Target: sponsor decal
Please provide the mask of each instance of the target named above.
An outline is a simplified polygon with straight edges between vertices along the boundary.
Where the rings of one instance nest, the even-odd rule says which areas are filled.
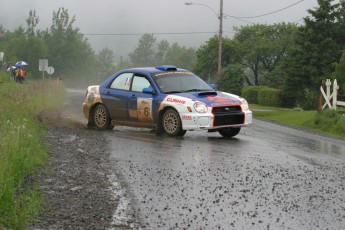
[[[207,96],[207,99],[211,102],[211,106],[220,106],[224,105],[237,104],[237,103],[229,98],[220,96]]]
[[[152,111],[152,99],[150,98],[138,98],[137,101],[137,117],[140,121],[145,122],[153,122]]]
[[[124,82],[125,87],[126,86],[130,86],[131,82],[131,78],[129,77],[125,79],[127,80]]]
[[[188,115],[183,115],[182,118],[182,120],[192,120],[192,116]]]
[[[92,93],[96,93],[97,91],[97,87],[95,86],[93,87],[91,87],[90,92]]]
[[[187,101],[175,98],[167,98],[167,101],[170,102],[181,104],[185,104],[186,102]]]
[[[88,97],[88,101],[89,103],[93,103],[95,99],[95,97],[94,93],[90,93]]]

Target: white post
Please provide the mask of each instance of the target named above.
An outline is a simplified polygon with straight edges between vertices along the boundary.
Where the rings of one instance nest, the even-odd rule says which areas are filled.
[[[330,79],[327,79],[326,82],[326,102],[327,100],[330,104],[330,88],[331,84],[332,84]],[[332,109],[331,105],[329,104],[330,109]]]
[[[337,81],[335,78],[333,86],[333,109],[335,109],[336,111],[337,107],[337,92],[339,88],[338,84],[337,86]]]

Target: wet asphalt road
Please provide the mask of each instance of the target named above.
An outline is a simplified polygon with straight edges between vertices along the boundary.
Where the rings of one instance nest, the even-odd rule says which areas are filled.
[[[158,137],[146,129],[137,129],[117,127],[108,132],[112,160],[117,180],[115,184],[123,188],[122,194],[126,197],[114,215],[114,221],[134,222],[130,226],[135,229],[306,229],[345,229],[345,140],[333,139],[254,119],[252,127],[243,128],[238,136],[232,139],[223,139],[218,133],[196,132],[189,132],[182,138]],[[128,209],[133,211],[135,216],[130,220]]]

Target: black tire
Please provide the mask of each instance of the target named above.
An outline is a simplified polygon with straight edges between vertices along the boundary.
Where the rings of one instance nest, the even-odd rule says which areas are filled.
[[[167,135],[172,136],[183,136],[186,132],[186,130],[182,130],[182,123],[180,118],[179,115],[176,110],[172,109],[169,109],[165,111],[162,117],[161,124],[164,131]]]
[[[93,112],[93,124],[97,129],[102,130],[109,130],[113,129],[113,126],[110,125],[111,122],[110,117],[108,111],[104,105],[100,104],[96,106]]]
[[[223,137],[230,138],[235,136],[239,133],[241,129],[240,127],[235,127],[237,128],[222,128],[218,129],[218,131]]]

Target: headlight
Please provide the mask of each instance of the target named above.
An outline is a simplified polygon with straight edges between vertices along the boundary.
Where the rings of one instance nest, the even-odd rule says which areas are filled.
[[[198,102],[194,103],[194,109],[199,113],[206,113],[208,110],[207,105],[201,102]]]
[[[249,106],[247,101],[246,100],[242,98],[241,101],[242,110],[249,110]]]

